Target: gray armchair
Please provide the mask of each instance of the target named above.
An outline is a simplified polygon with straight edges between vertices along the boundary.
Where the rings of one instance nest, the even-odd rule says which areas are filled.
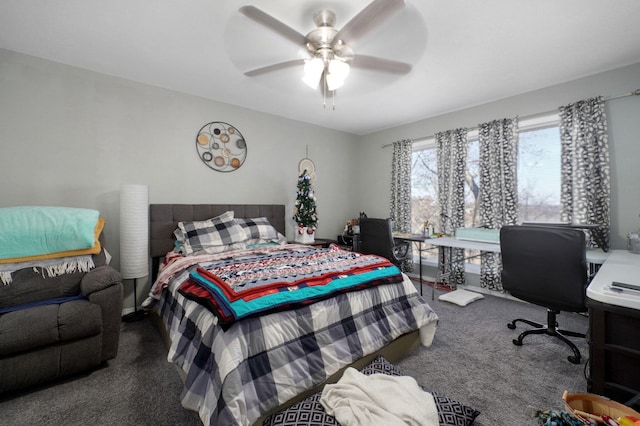
[[[12,392],[94,368],[117,355],[120,331],[122,304],[122,279],[120,273],[111,267],[104,265],[85,273],[79,272],[44,278],[41,273],[28,267],[13,273],[13,282],[9,285],[0,286],[0,323],[0,394]],[[18,305],[21,309],[13,310]]]

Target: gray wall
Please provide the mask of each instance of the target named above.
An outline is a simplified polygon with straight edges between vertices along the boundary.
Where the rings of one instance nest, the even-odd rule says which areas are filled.
[[[309,153],[317,168],[316,191],[319,215],[318,237],[334,237],[341,231],[345,218],[353,216],[357,186],[344,184],[354,181],[357,175],[350,161],[357,156],[359,137],[228,105],[75,68],[0,49],[0,168],[2,175],[0,190],[0,207],[23,205],[69,206],[98,209],[106,219],[106,248],[114,256],[113,265],[119,268],[119,186],[124,183],[149,184],[151,203],[282,203],[292,214],[296,191],[298,162]],[[202,163],[196,154],[195,137],[200,128],[211,121],[222,121],[237,126],[248,143],[248,156],[242,167],[231,173],[216,172]],[[127,282],[125,306],[132,306],[132,285]],[[294,221],[289,219],[287,237],[293,238]],[[144,284],[140,284],[138,301],[142,299]]]
[[[600,95],[606,97],[620,95],[640,89],[640,63],[520,95],[371,134],[363,137],[360,146],[358,192],[359,200],[357,205],[371,216],[388,217],[389,211],[390,166],[393,149],[380,146],[402,139],[429,136],[437,132],[462,127],[475,127],[480,123],[502,118],[517,116],[524,118],[550,112],[556,112],[558,107],[576,101]],[[611,247],[621,249],[626,247],[626,234],[640,229],[640,121],[640,96],[631,96],[606,102],[611,160]]]
[[[114,256],[113,265],[119,267],[119,186],[124,183],[149,184],[151,203],[283,203],[292,212],[296,189],[297,165],[307,149],[317,168],[316,189],[320,219],[317,236],[331,238],[341,231],[345,220],[364,210],[371,216],[387,217],[389,213],[389,198],[391,149],[380,146],[404,138],[417,138],[460,126],[475,126],[480,122],[516,115],[525,117],[554,110],[560,105],[598,95],[617,95],[640,88],[640,64],[627,67],[476,107],[360,137],[88,71],[0,49],[0,164],[3,180],[0,190],[0,207],[20,205],[47,205],[95,208],[106,218],[107,249]],[[640,229],[640,166],[640,98],[634,97],[607,102],[612,166],[612,247],[624,249],[626,233]],[[202,126],[210,121],[223,121],[237,126],[248,142],[248,156],[243,166],[233,173],[219,173],[208,168],[196,156],[195,135]],[[125,306],[132,306],[132,288],[127,285]],[[289,219],[287,237],[292,238],[294,223]],[[146,290],[139,290],[139,302]]]

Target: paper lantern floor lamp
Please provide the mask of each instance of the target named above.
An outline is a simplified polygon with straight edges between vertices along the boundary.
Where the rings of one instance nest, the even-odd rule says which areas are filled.
[[[139,320],[146,316],[146,311],[138,310],[137,299],[137,279],[149,276],[149,254],[148,250],[149,232],[149,220],[148,189],[146,185],[129,184],[120,186],[120,271],[124,279],[133,279],[134,291],[134,312],[123,316],[122,321],[129,322]]]

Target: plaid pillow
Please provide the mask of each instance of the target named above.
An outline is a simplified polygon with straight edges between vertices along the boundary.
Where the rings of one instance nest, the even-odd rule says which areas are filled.
[[[184,255],[219,253],[231,249],[246,248],[246,233],[242,227],[237,224],[233,218],[233,212],[229,211],[219,216],[203,221],[178,222],[178,228],[174,233]]]
[[[176,245],[181,246],[187,239],[185,232],[185,228],[184,224],[187,224],[187,226],[199,226],[195,224],[201,224],[208,221],[214,220],[218,220],[226,222],[234,219],[234,211],[229,211],[210,219],[206,221],[182,222],[178,222],[178,228],[174,230],[174,235],[178,244]],[[189,225],[193,223],[195,225]],[[183,224],[183,226],[180,225]]]
[[[275,242],[281,244],[286,242],[286,238],[277,231],[270,223],[266,217],[262,217],[258,218],[253,218],[249,219],[245,218],[235,218],[236,223],[242,227],[246,233],[247,245],[271,243]]]

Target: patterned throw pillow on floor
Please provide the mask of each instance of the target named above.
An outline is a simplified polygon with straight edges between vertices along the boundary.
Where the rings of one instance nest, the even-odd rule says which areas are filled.
[[[320,403],[321,391],[300,402],[267,418],[263,426],[339,426],[334,417],[328,415]],[[480,412],[457,401],[435,392],[431,392],[438,410],[439,422],[440,426],[471,426]],[[382,356],[378,356],[360,371],[365,375],[382,374],[397,376],[402,375],[395,366]]]

